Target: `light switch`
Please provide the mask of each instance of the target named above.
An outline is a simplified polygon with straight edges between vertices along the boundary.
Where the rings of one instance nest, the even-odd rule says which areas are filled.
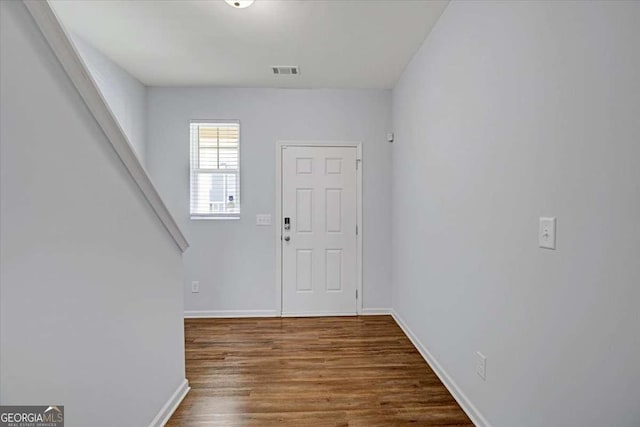
[[[257,214],[256,217],[256,225],[259,226],[268,226],[272,225],[271,214]]]
[[[556,217],[540,217],[539,224],[539,247],[543,248],[552,249],[556,248]]]

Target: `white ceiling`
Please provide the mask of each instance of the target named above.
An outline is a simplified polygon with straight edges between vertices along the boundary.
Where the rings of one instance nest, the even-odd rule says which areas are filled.
[[[126,0],[62,1],[56,0],[51,2],[56,12],[67,28],[93,45],[145,84],[152,86],[198,86],[344,88],[391,88],[446,6],[448,1],[386,0],[258,0],[248,9],[234,9],[221,0],[198,0],[140,1]],[[271,70],[272,65],[299,65],[300,76],[274,76]]]

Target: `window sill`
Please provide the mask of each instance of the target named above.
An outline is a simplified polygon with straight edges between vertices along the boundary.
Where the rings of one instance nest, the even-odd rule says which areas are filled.
[[[190,217],[190,220],[196,221],[205,220],[239,220],[241,216],[223,216],[211,217],[203,216],[201,217]]]

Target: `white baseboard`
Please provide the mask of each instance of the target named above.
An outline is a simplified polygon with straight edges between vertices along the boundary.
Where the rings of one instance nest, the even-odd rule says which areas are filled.
[[[283,312],[281,316],[284,317],[323,317],[346,316],[355,316],[358,314],[351,312],[320,312],[297,312],[291,313]]]
[[[391,315],[392,313],[392,309],[390,308],[363,308],[361,313],[359,314],[364,315]]]
[[[320,313],[316,312],[302,313],[287,313],[285,312],[281,314],[275,310],[189,310],[184,312],[184,318],[235,318],[258,317],[299,317],[334,316],[351,316],[356,315],[353,313]],[[392,309],[390,308],[363,308],[360,315],[392,315]]]
[[[424,345],[419,340],[395,310],[391,310],[391,314],[398,325],[416,348],[428,364],[474,424],[479,427],[490,427],[489,423],[467,397],[447,373]]]
[[[274,310],[199,310],[193,311],[184,311],[184,318],[234,318],[257,317],[278,317],[279,313]]]
[[[190,389],[187,378],[184,380],[168,400],[163,406],[148,427],[161,427],[165,425],[173,414],[189,391]]]

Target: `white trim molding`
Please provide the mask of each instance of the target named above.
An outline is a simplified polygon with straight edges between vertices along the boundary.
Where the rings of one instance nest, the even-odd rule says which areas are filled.
[[[165,425],[178,407],[184,398],[190,390],[187,378],[183,380],[183,381],[160,410],[148,427],[161,427]]]
[[[165,228],[182,252],[188,248],[189,244],[163,201],[128,139],[101,93],[96,83],[70,38],[48,1],[32,0],[23,0],[27,8],[71,81],[99,125],[135,183]]]
[[[274,310],[192,310],[184,312],[184,318],[234,318],[279,317],[280,315],[278,311]]]
[[[337,316],[344,317],[352,316],[356,316],[358,315],[353,313],[329,312],[303,312],[289,313],[283,312],[280,317],[293,317],[291,318],[300,317],[333,317]]]
[[[361,313],[359,314],[364,315],[392,315],[392,309],[390,308],[363,308]]]
[[[276,273],[276,303],[277,311],[284,317],[306,316],[353,315],[355,313],[341,314],[292,314],[282,313],[282,243],[281,238],[282,230],[282,151],[284,146],[303,147],[354,147],[357,151],[357,188],[356,192],[357,202],[357,227],[358,233],[356,237],[357,241],[356,256],[357,280],[356,287],[357,292],[356,315],[362,314],[363,288],[363,236],[364,232],[363,221],[363,162],[362,143],[358,141],[295,141],[281,140],[276,142],[276,186],[275,190],[276,198],[275,202],[276,208],[274,232]]]
[[[475,425],[479,427],[490,427],[489,423],[458,386],[443,368],[428,349],[421,342],[395,310],[391,310],[391,315],[395,321],[419,352],[423,358],[445,386],[450,393]]]

